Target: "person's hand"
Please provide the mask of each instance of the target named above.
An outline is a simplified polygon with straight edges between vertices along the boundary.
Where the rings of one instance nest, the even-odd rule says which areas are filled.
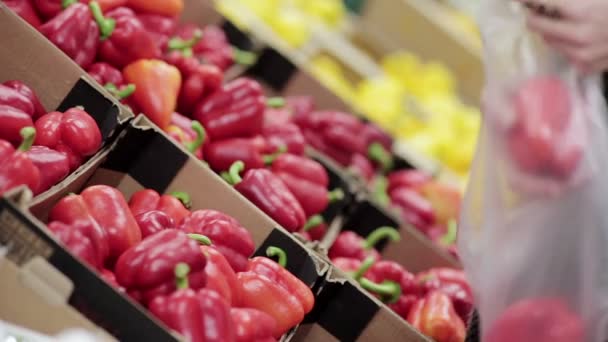
[[[538,8],[542,7],[549,10],[549,14],[559,13],[559,17],[555,18],[545,15],[533,10],[529,10],[528,23],[530,29],[540,34],[549,45],[561,52],[569,59],[582,71],[586,73],[600,72],[608,70],[608,29],[606,22],[608,15],[608,0],[516,0],[533,8]]]

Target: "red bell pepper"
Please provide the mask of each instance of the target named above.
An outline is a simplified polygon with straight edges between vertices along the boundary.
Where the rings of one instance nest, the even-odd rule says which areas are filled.
[[[366,155],[366,148],[365,141],[362,140],[360,134],[360,129],[358,130],[352,131],[350,127],[346,126],[333,125],[327,127],[321,132],[325,142],[331,145],[340,147],[343,150],[349,153]]]
[[[364,124],[364,127],[362,133],[363,139],[365,140],[367,147],[375,143],[378,143],[383,146],[386,151],[390,151],[392,149],[393,141],[392,137],[385,131],[379,127],[375,124],[369,122]]]
[[[377,277],[375,277],[379,282],[375,282],[371,276],[370,269],[374,264],[376,260],[374,256],[369,256],[363,261],[358,259],[345,257],[336,257],[331,260],[333,265],[349,275],[355,280],[359,282],[360,286],[378,297],[383,301],[392,307],[400,305],[399,300],[402,296],[400,282],[387,278],[382,279]]]
[[[115,274],[111,271],[106,269],[102,269],[99,274],[100,274],[101,278],[105,280],[107,283],[118,291],[122,293],[126,293],[126,291],[123,287],[119,285],[116,279]]]
[[[87,71],[92,78],[100,84],[104,86],[108,84],[112,84],[118,87],[122,86],[124,83],[124,79],[120,70],[109,64],[104,62],[98,62],[93,64],[89,67]]]
[[[193,114],[195,119],[201,122],[207,131],[212,141],[218,139],[259,135],[262,131],[264,118],[265,98],[261,87],[259,83],[253,80],[246,78],[239,78],[224,85],[217,91],[198,104]]]
[[[99,51],[99,56],[100,60],[104,61],[118,68],[122,68],[135,61],[141,59],[146,59],[159,58],[161,54],[160,48],[154,40],[154,36],[148,32],[132,10],[126,7],[119,7],[107,13],[105,17],[115,21],[115,27],[111,35],[100,44]]]
[[[448,296],[439,291],[433,291],[417,302],[410,311],[408,320],[411,325],[425,335],[437,342],[464,342],[466,334],[466,329],[464,323],[458,316],[454,310],[451,300]]]
[[[498,342],[517,341],[552,342],[585,342],[585,325],[580,315],[571,310],[562,298],[552,297],[545,298],[538,298],[524,299],[514,303],[501,313],[497,320],[490,325],[485,334],[484,341]]]
[[[32,26],[37,29],[41,25],[41,21],[31,1],[32,0],[3,0],[7,7],[13,11]]]
[[[138,293],[143,303],[147,303],[155,297],[168,295],[176,289],[174,276],[174,269],[180,263],[186,263],[192,271],[188,277],[191,287],[196,290],[205,286],[206,282],[205,268],[206,264],[206,258],[201,252],[199,243],[182,231],[171,229],[160,231],[128,249],[122,254],[116,263],[115,272],[118,283],[123,286],[130,292]]]
[[[375,174],[375,170],[373,165],[370,160],[363,155],[356,153],[351,156],[350,162],[347,168],[350,171],[367,182],[369,182],[374,179]]]
[[[74,170],[80,166],[84,158],[92,155],[98,151],[102,143],[101,132],[95,121],[83,108],[76,107],[68,110],[63,113],[59,112],[52,112],[44,115],[37,120],[35,124],[38,133],[36,137],[36,144],[48,147],[67,154],[70,164],[70,169]]]
[[[287,173],[299,178],[307,180],[322,186],[322,187],[327,188],[329,184],[329,177],[327,172],[323,165],[311,158],[299,156],[290,153],[286,153],[277,156],[272,162],[272,171],[276,173]]]
[[[110,254],[110,235],[105,229],[100,226],[91,213],[91,208],[88,207],[83,197],[78,195],[68,195],[60,200],[52,209],[49,214],[49,220],[55,222],[60,222],[67,225],[73,229],[79,230],[92,245],[93,252],[92,253],[95,257],[95,262],[91,263],[94,267],[104,267]],[[65,243],[69,246],[71,244]]]
[[[123,74],[125,81],[135,85],[136,89],[131,99],[137,108],[141,110],[148,118],[162,129],[165,129],[170,123],[172,114],[176,108],[178,96],[182,81],[181,74],[177,68],[163,61],[154,59],[140,59],[130,64],[123,69]]]
[[[424,294],[434,290],[440,290],[451,298],[456,311],[463,321],[467,321],[470,313],[473,308],[474,300],[472,290],[466,278],[464,271],[451,268],[434,268],[420,273],[416,276],[416,280],[422,293]]]
[[[287,152],[296,155],[303,155],[305,150],[306,142],[304,137],[299,127],[291,123],[285,123],[287,124],[275,125],[265,125],[262,132],[263,137],[267,140],[269,147],[274,151],[280,150],[284,146]]]
[[[36,191],[40,185],[40,171],[36,166],[29,158],[26,153],[31,147],[36,133],[35,129],[31,127],[26,127],[21,130],[23,141],[21,145],[15,150],[9,142],[0,139],[0,194],[20,185],[27,185],[32,191]]]
[[[180,228],[189,233],[195,233],[204,235],[208,237],[213,241],[214,247],[222,253],[235,271],[239,272],[245,270],[247,266],[247,259],[252,255],[255,250],[255,245],[250,233],[235,219],[223,213],[213,210],[196,210],[184,220]]]
[[[434,209],[430,202],[420,195],[419,193],[412,189],[402,187],[393,190],[389,195],[391,199],[391,203],[401,211],[403,216],[406,221],[424,232],[434,224],[436,218]]]
[[[289,124],[297,126],[295,123],[292,123],[293,115],[293,110],[287,104],[286,100],[281,97],[275,97],[267,99],[267,107],[264,113],[264,129],[274,126],[283,126]]]
[[[341,257],[337,257],[332,259],[331,258],[332,265],[345,273],[349,274],[353,279],[358,279],[363,276],[367,276],[367,273],[372,264],[367,265],[362,269],[363,263],[361,260],[353,258]],[[371,258],[372,262],[375,261],[373,258]]]
[[[76,1],[68,0],[32,0],[36,8],[43,18],[50,19],[56,16],[63,10]],[[95,0],[99,5],[101,10],[105,12],[114,8],[125,5],[127,0]],[[82,3],[86,4],[92,2],[89,0],[78,0]]]
[[[416,189],[420,186],[432,181],[433,177],[429,174],[425,172],[419,170],[411,169],[403,170],[391,172],[388,176],[388,186],[387,191],[390,193],[395,190],[402,187],[407,188]]]
[[[321,213],[327,208],[329,204],[342,200],[344,196],[342,189],[338,188],[330,192],[324,187],[310,181],[296,177],[288,173],[275,173],[280,178],[300,204],[303,209],[306,216],[307,217]]]
[[[242,272],[237,274],[237,281],[239,285],[240,292],[239,296],[240,300],[240,307],[253,308],[264,312],[273,317],[277,323],[272,333],[273,337],[278,338],[290,329],[302,321],[304,317],[304,310],[300,301],[297,297],[286,289],[270,279],[262,275],[252,272]]]
[[[292,233],[303,227],[306,222],[306,216],[300,204],[281,179],[270,171],[265,169],[253,169],[246,172],[243,178],[239,177],[244,167],[244,162],[238,161],[231,166],[230,171],[226,176],[227,180],[236,187],[234,188],[283,227]]]
[[[234,271],[224,255],[220,251],[213,247],[201,245],[201,250],[208,260],[205,269],[207,280],[206,288],[215,291],[231,305],[235,305],[239,302],[238,295],[237,280],[235,271]]]
[[[233,163],[237,161],[242,161],[246,170],[263,168],[268,164],[272,163],[276,156],[280,151],[275,154],[266,154],[268,151],[268,146],[263,138],[258,137],[252,138],[233,138],[217,141],[213,141],[205,146],[204,151],[205,159],[214,171],[219,172],[228,170]]]
[[[107,252],[107,236],[104,231],[100,229],[94,221],[88,220],[78,220],[71,224],[67,224],[57,221],[51,222],[46,227],[52,232],[54,237],[63,243],[70,252],[92,267],[98,270],[102,270],[105,260],[105,255],[101,254]]]
[[[187,118],[178,113],[173,113],[170,125],[165,130],[168,135],[174,139],[192,153],[199,159],[203,159],[203,144],[205,143],[206,133],[202,126],[198,121]]]
[[[273,337],[273,333],[276,329],[276,322],[274,318],[265,312],[256,309],[244,308],[231,308],[231,315],[233,320],[236,338],[235,342],[249,342],[253,341],[260,342],[272,342],[277,340]]]
[[[400,235],[398,231],[391,227],[380,227],[372,232],[366,239],[363,238],[354,232],[348,231],[341,232],[336,240],[331,247],[328,254],[331,260],[338,257],[344,257],[353,258],[361,260],[365,260],[368,256],[372,256],[376,260],[380,260],[380,255],[374,248],[375,245],[383,239],[388,239],[391,241],[395,242],[400,240]]]
[[[154,14],[166,16],[171,17],[176,17],[180,15],[184,7],[183,0],[127,0],[127,6],[133,9],[138,12]]]
[[[190,208],[191,203],[189,195],[183,192],[176,192],[166,195],[161,195],[153,189],[145,189],[136,192],[131,197],[129,201],[129,207],[133,215],[136,216],[150,211],[157,210],[165,213],[172,219],[175,225],[181,224],[184,219],[190,215],[189,206]]]
[[[161,15],[145,13],[139,13],[138,16],[139,19],[146,29],[154,36],[154,40],[157,44],[161,51],[165,51],[168,42],[170,38],[173,34],[177,27],[177,19],[174,17],[172,17]]]
[[[341,149],[339,147],[333,146],[325,142],[323,138],[317,130],[304,128],[302,131],[308,144],[312,147],[326,155],[331,158],[339,164],[345,167],[349,166],[352,160],[352,154]]]
[[[290,96],[285,99],[288,107],[291,109],[293,116],[293,120],[298,126],[302,127],[306,127],[309,120],[309,115],[315,110],[315,106],[314,99],[310,96]]]
[[[69,0],[62,3],[69,6],[55,17],[39,27],[39,31],[84,69],[88,68],[94,61],[99,46],[100,38],[103,40],[111,34],[114,28],[115,21],[104,18],[98,3],[93,0],[88,6],[81,3],[73,3],[77,0]]]
[[[34,126],[32,117],[19,109],[12,106],[0,103],[0,139],[8,141],[14,144],[20,142],[22,139],[20,133],[23,128]]]
[[[34,90],[22,82],[17,80],[10,80],[2,83],[2,85],[14,90],[25,97],[28,100],[24,101],[22,97],[18,97],[3,87],[0,87],[0,103],[9,105],[20,109],[36,119],[45,114],[46,112]],[[33,106],[33,110],[29,109]]]
[[[31,189],[36,193],[41,193],[47,190],[65,178],[70,173],[69,161],[67,155],[64,153],[53,150],[44,146],[32,146],[26,153],[28,157],[40,172],[40,179],[39,186],[35,189]]]
[[[327,231],[327,225],[324,219],[321,215],[314,215],[310,217],[305,225],[299,233],[301,235],[308,241],[320,241],[325,235]]]
[[[314,296],[310,288],[287,270],[285,268],[287,261],[287,256],[284,250],[277,247],[268,247],[265,254],[269,257],[277,257],[278,261],[276,262],[266,257],[256,257],[250,260],[248,264],[247,271],[264,276],[285,289],[293,296],[297,298],[301,305],[305,314],[311,311],[314,305]]]
[[[390,308],[403,318],[407,320],[409,312],[419,297],[419,288],[414,275],[406,270],[399,264],[393,261],[382,260],[375,263],[370,269],[366,276],[369,279],[376,283],[382,283],[386,281],[391,281],[399,284],[401,290],[401,294],[396,302],[389,304]]]
[[[151,301],[149,307],[151,313],[180,334],[189,342],[234,341],[235,337],[234,327],[229,306],[217,293],[211,290],[203,289],[197,292],[189,287],[187,276],[190,268],[186,263],[179,263],[175,268],[176,281],[178,290],[168,295],[158,296]]]
[[[155,234],[163,230],[170,229],[175,229],[176,227],[173,219],[164,212],[159,210],[154,210],[146,212],[136,215],[135,214],[135,219],[140,229],[142,235],[142,239]]]

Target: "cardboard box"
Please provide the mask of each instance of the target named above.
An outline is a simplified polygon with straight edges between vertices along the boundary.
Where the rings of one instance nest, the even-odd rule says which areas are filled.
[[[191,196],[192,210],[203,209],[214,209],[225,213],[235,218],[250,231],[259,253],[264,253],[266,246],[277,245],[287,250],[289,258],[287,268],[306,283],[313,287],[327,270],[328,266],[265,214],[225,182],[210,169],[171,140],[145,117],[140,115],[126,128],[114,144],[99,154],[85,172],[70,178],[66,187],[57,191],[35,199],[30,210],[44,221],[48,212],[57,201],[69,193],[79,193],[84,187],[97,184],[103,184],[117,187],[128,199],[135,192],[144,188],[150,188],[162,193],[177,191],[185,191]]]
[[[0,244],[7,249],[6,259],[10,260],[9,271],[14,275],[18,266],[30,274],[27,279],[18,274],[16,280],[2,277],[0,296],[4,296],[10,293],[3,290],[30,292],[22,286],[25,280],[39,293],[31,298],[31,302],[22,301],[17,304],[0,306],[0,318],[48,333],[54,333],[65,327],[82,327],[91,329],[95,326],[77,313],[75,308],[119,340],[169,341],[176,340],[163,326],[127,298],[118,293],[88,267],[68,252],[52,237],[48,234],[44,224],[31,215],[24,207],[29,200],[30,191],[20,187],[20,190],[0,200]],[[36,295],[39,299],[41,294],[47,297],[40,299],[51,300],[50,307],[41,306],[38,310],[31,310],[32,306],[39,302],[35,301]],[[68,296],[69,308],[64,307]],[[49,292],[53,285],[56,293]],[[10,302],[8,298],[1,301],[3,303]],[[51,273],[49,269],[59,271]],[[19,280],[22,284],[14,283]]]
[[[116,103],[112,97],[83,70],[66,56],[43,36],[10,10],[4,4],[0,2],[0,39],[5,47],[0,53],[0,82],[11,80],[18,80],[23,82],[35,91],[47,111],[63,111],[76,106],[83,106],[88,113],[95,119],[101,131],[104,144],[111,142],[115,138],[127,121],[133,117],[132,113]],[[74,172],[79,173],[85,166]]]
[[[336,269],[332,268],[317,297],[315,308],[306,318],[304,322],[296,332],[292,339],[294,341],[319,341],[323,342],[344,341],[391,341],[430,342],[430,340],[418,332],[405,321],[377,299],[370,295],[353,281],[348,279],[344,273]]]

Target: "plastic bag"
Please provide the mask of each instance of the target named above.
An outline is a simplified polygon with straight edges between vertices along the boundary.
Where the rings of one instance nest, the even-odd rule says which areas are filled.
[[[606,341],[608,337],[608,141],[605,104],[602,97],[600,75],[584,76],[558,54],[546,46],[541,39],[527,30],[525,22],[526,10],[520,5],[507,0],[484,0],[480,20],[485,49],[484,54],[486,77],[482,103],[484,121],[461,216],[459,239],[459,251],[474,290],[477,308],[480,314],[482,342],[557,342]]]

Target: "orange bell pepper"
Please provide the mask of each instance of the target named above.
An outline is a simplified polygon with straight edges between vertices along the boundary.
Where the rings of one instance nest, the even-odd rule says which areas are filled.
[[[133,9],[138,12],[142,12],[167,16],[172,17],[179,16],[184,8],[184,4],[183,0],[128,0],[127,6]]]
[[[160,60],[150,59],[141,59],[125,67],[123,71],[123,75],[127,83],[131,83],[135,85],[136,89],[132,97],[135,104],[146,116],[162,129],[165,129],[170,123],[172,114],[175,110],[178,96],[181,84],[181,74],[177,68]]]

